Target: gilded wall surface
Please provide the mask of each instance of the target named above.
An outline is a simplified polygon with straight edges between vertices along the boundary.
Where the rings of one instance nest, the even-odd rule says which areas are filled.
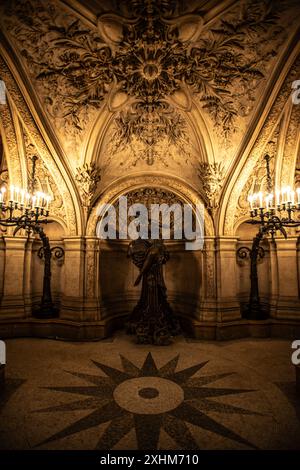
[[[143,202],[148,191],[154,191],[158,199],[192,204],[203,203],[205,207],[205,243],[202,251],[186,254],[182,243],[170,241],[171,260],[166,269],[166,277],[171,300],[180,314],[204,335],[216,335],[216,326],[240,320],[249,289],[249,262],[236,260],[237,247],[250,243],[255,233],[246,222],[248,218],[248,193],[266,189],[267,184],[264,155],[269,153],[271,177],[273,186],[292,185],[299,181],[300,135],[300,99],[296,84],[300,79],[299,2],[292,0],[279,1],[151,0],[97,0],[93,1],[61,0],[3,0],[0,6],[0,83],[5,83],[5,99],[0,100],[0,133],[1,179],[4,184],[29,185],[34,155],[38,155],[35,188],[52,195],[51,216],[54,221],[48,232],[50,240],[65,247],[64,262],[54,262],[52,280],[55,302],[60,308],[61,334],[68,334],[68,321],[89,325],[78,334],[88,337],[101,337],[107,334],[114,319],[126,316],[139,294],[133,286],[134,268],[126,260],[127,241],[101,242],[96,235],[99,206],[114,203],[120,195],[133,194],[136,201]],[[38,241],[26,238],[26,233],[14,238],[10,231],[3,233],[0,248],[1,321],[7,322],[8,333],[13,322],[31,318],[31,308],[41,293],[42,262],[37,257]],[[287,240],[279,239],[265,245],[266,255],[259,266],[263,300],[267,303],[274,318],[298,320],[299,315],[298,232],[292,229]]]

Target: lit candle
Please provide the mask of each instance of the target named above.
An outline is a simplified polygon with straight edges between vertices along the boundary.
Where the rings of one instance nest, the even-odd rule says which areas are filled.
[[[296,189],[297,195],[297,203],[300,204],[300,188],[298,188]]]
[[[280,194],[281,194],[280,190],[276,190],[276,205],[279,206],[280,206]]]
[[[14,187],[12,184],[10,187],[10,201],[13,202],[14,200]]]
[[[26,207],[28,207],[30,206],[30,194],[28,193],[26,193],[26,205],[25,203]]]
[[[46,210],[50,209],[49,208],[49,205],[51,201],[51,196],[47,196],[46,201],[47,201],[46,206]]]
[[[1,200],[4,204],[5,200],[5,195],[6,189],[7,188],[3,187],[1,189]]]
[[[270,194],[269,195],[269,202],[270,208],[273,208],[273,201],[274,197],[272,193]]]
[[[36,207],[39,207],[40,205],[40,200],[41,194],[42,193],[38,192],[36,194]]]
[[[249,196],[248,197],[248,201],[250,204],[250,208],[252,212],[253,209],[253,196],[251,195]]]
[[[25,191],[23,188],[20,193],[21,195],[21,205],[24,205],[25,195]]]
[[[19,201],[19,195],[20,191],[19,187],[16,187],[15,190],[15,202],[18,203]]]
[[[262,192],[260,192],[258,193],[260,208],[263,208],[263,196]]]
[[[287,197],[287,201],[286,199],[287,204],[289,202],[291,202],[291,188],[288,186],[286,189]]]
[[[269,208],[269,196],[268,194],[265,198],[266,206],[267,211]]]
[[[295,204],[295,192],[293,191],[290,192],[291,202],[292,206],[296,205]]]
[[[32,196],[32,207],[36,207],[36,196]]]

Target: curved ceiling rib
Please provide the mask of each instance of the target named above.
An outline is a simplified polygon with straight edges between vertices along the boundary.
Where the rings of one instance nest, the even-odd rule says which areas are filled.
[[[272,75],[266,88],[264,95],[258,108],[247,133],[238,150],[235,158],[232,163],[232,168],[227,177],[221,201],[222,210],[220,211],[219,224],[219,233],[223,234],[225,225],[230,213],[232,212],[232,207],[235,207],[237,198],[242,188],[241,185],[245,184],[247,176],[245,174],[243,184],[241,181],[244,167],[249,164],[249,157],[252,152],[263,152],[263,147],[257,145],[264,128],[268,122],[272,108],[281,91],[283,85],[300,51],[300,45],[299,41],[300,27],[291,38],[286,48],[282,53],[279,62]],[[284,111],[282,102],[276,113],[272,118],[273,122],[272,127],[276,127],[282,116]],[[229,208],[228,204],[234,190],[236,191],[234,198]],[[290,96],[292,89],[287,91],[287,99]],[[254,159],[251,166],[254,167],[255,161]],[[249,168],[246,174],[249,175]],[[239,179],[238,188],[236,187]],[[267,144],[267,136],[265,139]]]
[[[39,149],[43,149],[44,155],[47,155],[48,161],[47,166],[53,159],[53,164],[48,167],[57,167],[56,173],[61,175],[59,179],[64,187],[66,184],[65,193],[70,193],[69,204],[69,210],[74,212],[74,218],[72,222],[73,227],[68,228],[75,233],[80,233],[82,229],[82,218],[77,190],[72,178],[68,167],[62,153],[58,148],[57,141],[38,102],[31,85],[26,76],[23,68],[5,38],[1,35],[0,54],[4,60],[7,67],[7,72],[1,69],[1,77],[5,81],[8,94],[13,102],[13,108],[16,114],[26,128],[26,121],[31,123],[32,128],[39,141]],[[16,123],[12,123],[14,130]],[[15,91],[12,94],[11,90]]]
[[[80,222],[84,226],[84,211],[79,215],[82,193],[78,179],[85,165],[94,164],[101,175],[101,187],[107,187],[123,175],[152,172],[185,179],[195,190],[206,194],[207,203],[221,234],[231,225],[225,222],[226,214],[236,211],[236,202],[242,184],[239,175],[250,156],[281,85],[282,70],[287,70],[286,55],[292,60],[293,38],[300,13],[294,1],[276,2],[252,0],[238,1],[194,0],[183,2],[161,0],[145,2],[141,0],[116,1],[40,0],[5,0],[0,6],[3,54],[17,80],[35,121],[69,188]]]

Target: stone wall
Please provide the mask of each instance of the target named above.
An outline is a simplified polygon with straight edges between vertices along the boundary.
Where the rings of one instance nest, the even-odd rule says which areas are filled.
[[[126,256],[128,241],[101,241],[94,237],[76,237],[51,240],[51,245],[61,245],[65,251],[64,262],[52,260],[52,287],[54,303],[60,308],[59,318],[51,320],[39,320],[32,317],[32,309],[39,301],[42,289],[43,262],[37,256],[39,242],[22,237],[3,236],[0,254],[1,301],[0,316],[0,337],[19,336],[45,336],[75,339],[86,339],[103,338],[122,325],[138,299],[140,287],[133,286],[138,270]],[[299,282],[297,272],[297,238],[279,239],[265,246],[265,258],[260,262],[258,270],[261,300],[270,307],[270,319],[263,322],[244,320],[242,307],[248,298],[250,287],[249,275],[250,271],[249,261],[238,261],[236,251],[242,244],[251,246],[250,240],[225,237],[206,237],[203,251],[186,252],[183,243],[175,241],[166,242],[171,257],[164,269],[169,300],[174,310],[180,317],[187,333],[200,338],[223,339],[251,334],[258,335],[294,336],[296,330],[300,328]]]

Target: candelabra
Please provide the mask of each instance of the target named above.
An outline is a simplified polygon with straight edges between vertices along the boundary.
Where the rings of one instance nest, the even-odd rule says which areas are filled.
[[[287,233],[284,227],[295,227],[300,226],[300,221],[293,218],[295,213],[300,212],[300,188],[293,190],[289,186],[278,189],[272,192],[272,183],[270,169],[270,157],[267,153],[264,158],[266,163],[267,183],[267,191],[265,194],[261,191],[257,193],[249,195],[248,199],[250,206],[250,215],[251,219],[247,223],[259,225],[259,229],[256,235],[253,239],[252,248],[242,247],[237,251],[238,258],[245,258],[249,255],[251,263],[250,278],[251,283],[249,301],[247,308],[246,316],[250,319],[264,319],[267,315],[260,302],[258,281],[257,264],[258,260],[264,256],[264,252],[260,245],[261,240],[270,234],[273,239],[278,230],[287,239]],[[295,193],[297,196],[297,201],[295,201]]]
[[[33,162],[31,180],[31,192],[12,185],[10,186],[9,191],[3,186],[0,191],[0,226],[5,227],[3,231],[7,231],[7,227],[15,227],[12,235],[16,235],[22,228],[28,235],[33,233],[38,235],[42,242],[42,250],[39,251],[39,258],[44,257],[45,262],[44,266],[43,287],[43,292],[41,302],[38,309],[34,310],[34,316],[41,318],[48,318],[55,317],[58,313],[52,301],[51,288],[51,263],[52,251],[55,250],[55,258],[61,258],[64,253],[62,248],[58,247],[50,248],[49,238],[46,235],[42,225],[51,223],[52,221],[46,218],[49,216],[49,206],[51,199],[50,195],[40,192],[34,192],[35,176],[35,171],[37,156],[32,157]]]

